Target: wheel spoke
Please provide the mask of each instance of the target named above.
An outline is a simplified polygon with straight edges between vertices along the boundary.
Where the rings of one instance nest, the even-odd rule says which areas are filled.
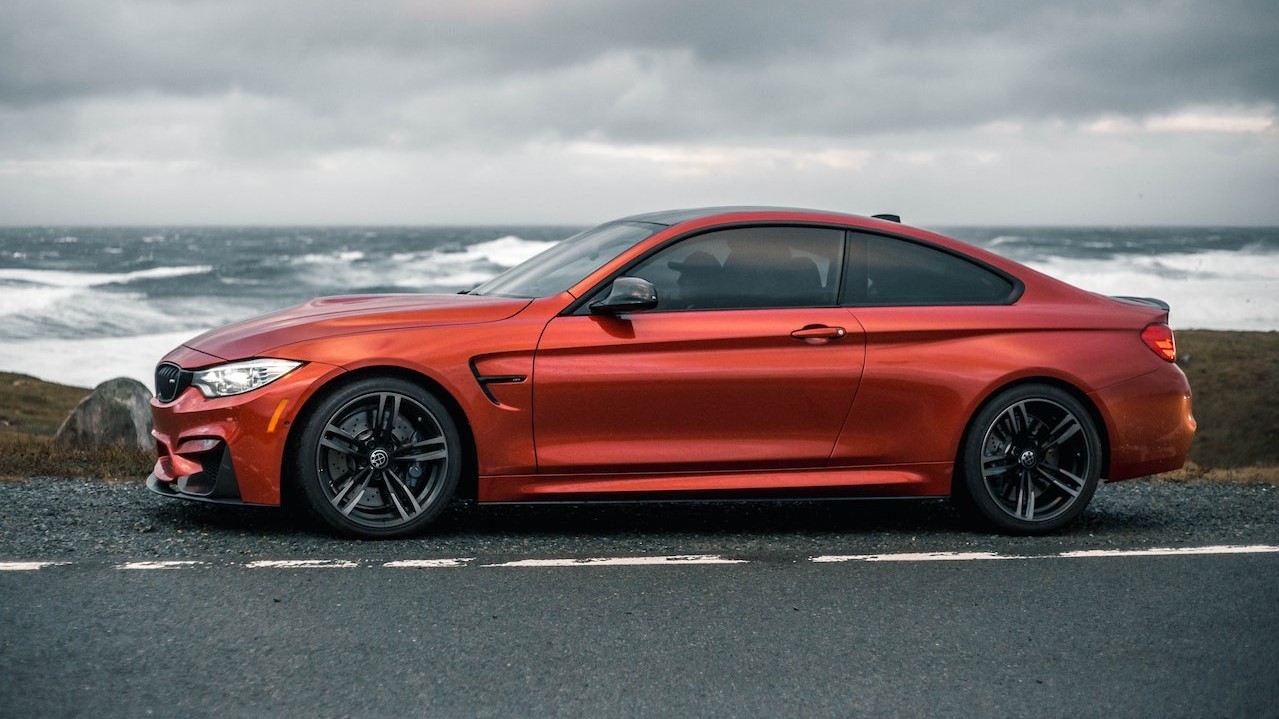
[[[1014,434],[1022,432],[1029,428],[1030,422],[1028,413],[1025,402],[1018,402],[1010,407],[1007,411],[1012,430]]]
[[[992,426],[990,432],[991,436],[995,439],[998,444],[1006,448],[1011,445],[1013,439],[1010,430],[1005,428],[1005,425],[1010,423],[1006,416],[1001,416]]]
[[[448,454],[445,437],[437,437],[405,445],[397,449],[393,457],[395,461],[404,462],[404,461],[417,462],[446,458]]]
[[[1035,507],[1035,495],[1034,486],[1029,472],[1023,472],[1019,483],[1018,492],[1018,498],[1016,514],[1020,518],[1027,521],[1032,521],[1034,517]]]
[[[355,486],[358,481],[358,477],[369,471],[367,468],[353,473],[348,474],[344,482],[331,501],[336,505],[345,495],[351,488]]]
[[[392,469],[388,468],[382,472],[383,481],[397,510],[403,519],[407,520],[421,512],[421,506],[412,492]],[[401,496],[408,501],[412,509],[411,513],[406,510],[400,498]]]
[[[1077,497],[1082,490],[1085,480],[1060,467],[1050,468],[1040,465],[1037,469],[1040,475],[1052,484],[1065,492],[1072,498]]]
[[[362,499],[367,490],[368,485],[373,473],[371,469],[365,469],[352,476],[350,480],[343,488],[331,501],[341,514],[348,516]],[[352,489],[356,488],[353,497],[343,505],[343,499]],[[358,476],[363,476],[363,480],[356,480]]]
[[[395,419],[398,416],[401,399],[400,394],[390,393],[379,394],[378,414],[377,421],[374,426],[389,433],[394,429]],[[389,399],[391,407],[386,407]]]
[[[984,458],[982,464],[982,473],[985,478],[995,478],[1000,477],[1010,470],[1017,466],[1017,462],[1015,458],[1007,455],[999,455],[999,456]]]
[[[1063,442],[1082,430],[1082,426],[1073,415],[1067,414],[1057,426],[1050,432],[1048,440],[1044,444],[1045,449],[1052,447],[1060,446]]]
[[[321,437],[320,444],[347,456],[362,457],[362,452],[355,438],[341,428],[331,423],[325,427]]]

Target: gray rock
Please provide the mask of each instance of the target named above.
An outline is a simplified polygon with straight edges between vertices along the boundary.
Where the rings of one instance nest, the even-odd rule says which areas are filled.
[[[151,436],[152,422],[149,401],[152,395],[146,386],[134,379],[120,377],[103,382],[72,411],[54,436],[54,443],[79,448],[97,448],[116,446],[152,451],[156,446]]]

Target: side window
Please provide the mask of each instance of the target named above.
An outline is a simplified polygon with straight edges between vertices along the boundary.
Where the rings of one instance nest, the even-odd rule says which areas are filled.
[[[854,233],[844,303],[850,305],[873,306],[992,304],[1005,303],[1012,295],[1015,285],[1005,277],[975,263],[939,249],[908,241],[875,235]]]
[[[844,235],[842,230],[802,227],[751,227],[715,231],[688,238],[660,251],[626,272],[630,276],[642,277],[655,285],[659,301],[658,310],[746,309],[815,306],[835,306],[837,300],[843,257]]]

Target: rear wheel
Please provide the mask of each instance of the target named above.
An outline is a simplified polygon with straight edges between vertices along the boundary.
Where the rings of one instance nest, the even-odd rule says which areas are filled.
[[[997,395],[977,413],[964,439],[955,491],[961,505],[998,530],[1020,534],[1048,533],[1066,525],[1084,511],[1098,484],[1101,467],[1101,440],[1090,414],[1078,400],[1061,389],[1044,385],[1021,385]]]
[[[414,534],[435,519],[452,499],[461,473],[462,451],[457,427],[447,409],[430,393],[409,382],[393,378],[371,378],[345,386],[320,402],[304,421],[295,449],[296,479],[310,513],[336,532],[363,538],[392,538]]]

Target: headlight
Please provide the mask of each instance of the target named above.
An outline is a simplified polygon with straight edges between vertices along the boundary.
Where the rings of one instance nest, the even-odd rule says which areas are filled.
[[[198,388],[208,398],[225,397],[244,393],[264,386],[278,379],[303,364],[300,362],[278,359],[263,358],[231,363],[193,372],[192,385]]]

